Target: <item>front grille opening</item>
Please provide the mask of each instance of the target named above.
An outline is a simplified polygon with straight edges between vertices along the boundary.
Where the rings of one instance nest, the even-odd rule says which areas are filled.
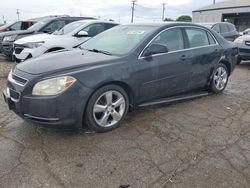
[[[19,100],[20,96],[21,95],[17,92],[11,89],[9,90],[10,94],[10,97],[16,100]]]
[[[12,78],[17,82],[24,85],[28,82],[27,81],[26,79],[20,77],[13,74],[12,73]]]

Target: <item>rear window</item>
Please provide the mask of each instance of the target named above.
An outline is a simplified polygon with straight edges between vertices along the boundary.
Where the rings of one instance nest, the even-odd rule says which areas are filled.
[[[227,27],[228,25],[228,30],[231,31],[235,31],[236,29],[234,25],[228,24]]]
[[[223,33],[229,32],[229,30],[227,26],[227,24],[220,24],[220,29],[222,34]]]
[[[205,30],[196,28],[186,28],[186,32],[188,37],[190,48],[199,47],[209,45],[209,41],[207,33]]]
[[[212,27],[212,28],[215,32],[220,33],[221,32],[220,29],[219,24],[217,24]]]

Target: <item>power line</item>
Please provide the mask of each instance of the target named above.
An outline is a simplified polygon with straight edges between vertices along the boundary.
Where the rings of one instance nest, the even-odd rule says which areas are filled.
[[[133,23],[134,17],[134,10],[136,3],[137,0],[132,0],[132,12],[131,23]]]
[[[163,3],[162,6],[163,6],[162,15],[162,21],[164,21],[165,17],[165,7],[166,3]]]

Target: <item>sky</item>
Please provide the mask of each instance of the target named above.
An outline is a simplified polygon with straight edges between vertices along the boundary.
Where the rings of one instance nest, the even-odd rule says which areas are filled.
[[[5,2],[0,4],[0,23],[4,20],[8,21],[6,22],[16,21],[17,19],[16,9],[19,9],[20,15],[21,20],[43,16],[52,15],[61,15],[63,14],[73,16],[91,16],[105,20],[112,19],[120,23],[129,23],[131,19],[131,0],[31,0],[0,0]],[[192,15],[192,11],[201,7],[211,4],[214,0],[144,0],[137,0],[135,8],[135,13],[134,22],[152,22],[160,21],[162,16],[162,4],[166,3],[165,17],[175,19],[181,15]],[[217,0],[218,3],[225,0]]]

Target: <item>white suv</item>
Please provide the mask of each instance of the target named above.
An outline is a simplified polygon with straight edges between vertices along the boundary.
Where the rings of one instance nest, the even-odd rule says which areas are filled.
[[[14,42],[14,48],[13,57],[17,63],[27,60],[27,59],[37,57],[49,52],[52,52],[57,50],[66,49],[71,49],[100,33],[117,25],[119,25],[115,23],[111,22],[106,22],[95,20],[83,20],[79,21],[73,22],[60,29],[52,34],[39,34],[31,36],[25,37]]]

